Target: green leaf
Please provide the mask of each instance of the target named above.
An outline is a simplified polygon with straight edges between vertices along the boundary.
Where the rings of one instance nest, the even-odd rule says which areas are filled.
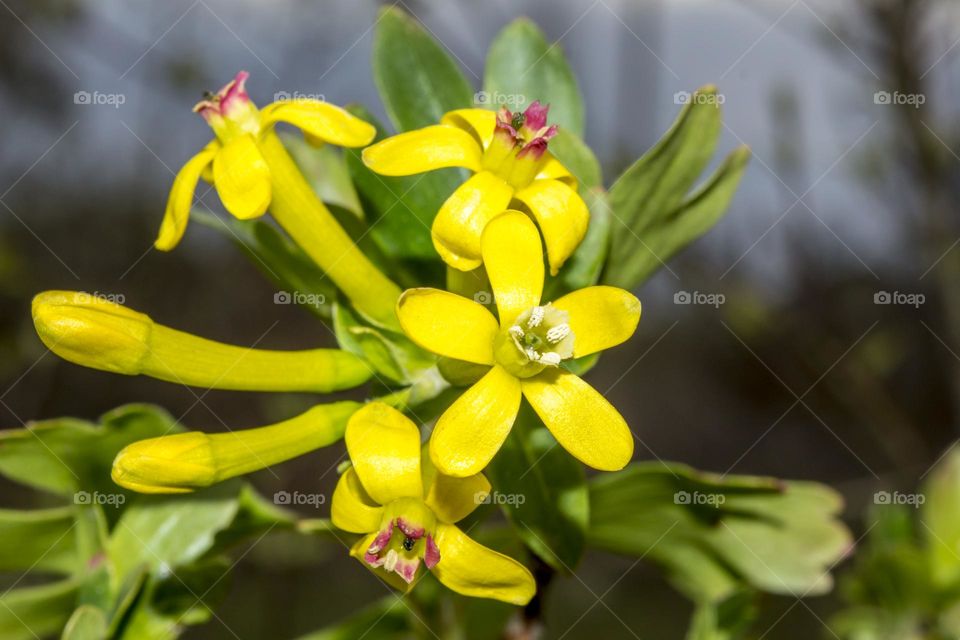
[[[494,489],[493,500],[498,502],[517,533],[527,546],[546,562],[559,571],[569,572],[575,568],[583,552],[590,507],[583,467],[556,442],[531,409],[524,404],[508,438],[486,471]]]
[[[63,630],[62,640],[102,640],[107,637],[108,625],[103,611],[90,605],[82,605],[76,609]]]
[[[508,96],[523,96],[527,105],[537,100],[550,105],[550,121],[579,136],[583,135],[584,109],[576,79],[558,43],[549,43],[538,27],[528,18],[520,18],[508,25],[496,36],[489,50],[486,63],[484,85],[489,104],[494,108],[499,107],[498,100],[506,100]],[[513,110],[512,105],[506,105]]]
[[[361,637],[365,640],[397,640],[410,636],[408,620],[409,614],[408,606],[400,598],[389,596],[353,614],[340,623],[323,630],[302,636],[297,640],[353,640]]]
[[[233,566],[226,557],[216,557],[193,563],[178,570],[175,574],[159,579],[151,594],[151,608],[155,614],[175,620],[180,624],[195,625],[205,623],[212,617],[214,606],[225,598],[230,582],[226,577]]]
[[[733,640],[744,637],[743,634],[755,618],[757,612],[753,593],[747,589],[732,595],[721,603],[708,602],[697,604],[686,640]]]
[[[927,541],[926,547],[931,567],[931,577],[935,584],[942,588],[957,586],[960,581],[960,560],[957,556],[957,551],[960,547],[960,469],[960,451],[953,449],[937,465],[931,473],[925,484],[921,493],[925,498],[922,508],[921,522],[925,525],[920,529]]]
[[[448,111],[473,106],[473,91],[470,84],[447,52],[418,22],[401,10],[393,6],[382,10],[376,26],[373,48],[373,69],[374,79],[389,117],[398,131],[405,131],[438,123],[442,115]]]
[[[299,303],[310,311],[323,318],[329,318],[331,314],[331,303],[336,298],[337,290],[334,284],[320,267],[297,245],[278,228],[262,219],[243,221],[231,217],[224,219],[205,211],[195,210],[190,215],[197,221],[217,231],[236,244],[259,270],[263,272],[280,290],[273,301],[279,304]]]
[[[614,218],[610,258],[604,278],[605,283],[630,288],[639,284],[670,257],[713,225],[728,205],[749,155],[745,147],[733,152],[703,188],[688,197],[689,192],[712,158],[719,138],[721,115],[715,87],[707,86],[696,91],[671,128],[657,144],[623,173],[610,189],[609,198]]]
[[[121,627],[129,622],[129,613],[140,600],[140,596],[144,593],[149,576],[145,566],[131,573],[123,578],[120,582],[110,606],[108,618],[109,622],[108,638],[120,638],[124,637],[120,631]]]
[[[99,425],[71,418],[63,418],[29,423],[26,428],[0,431],[0,474],[20,483],[59,494],[68,495],[80,502],[96,493],[112,496],[130,496],[111,482],[110,475],[113,460],[120,449],[133,442],[182,430],[169,414],[157,407],[133,404],[118,408],[101,417]],[[73,494],[80,491],[88,492],[86,496]]]
[[[342,150],[330,145],[316,147],[308,143],[300,136],[284,132],[280,134],[281,140],[300,170],[320,199],[326,203],[341,207],[362,220],[363,214],[357,193],[351,181]]]
[[[175,640],[183,633],[183,624],[190,624],[190,620],[181,620],[181,617],[157,610],[154,606],[154,600],[157,592],[159,581],[155,577],[147,576],[135,602],[128,612],[120,627],[116,636],[120,640]]]
[[[187,495],[161,496],[142,495],[127,508],[117,525],[109,542],[108,554],[118,576],[126,576],[142,565],[154,572],[179,567],[196,560],[213,547],[217,534],[228,527],[238,514],[241,482],[233,480]]]
[[[271,531],[293,530],[299,523],[295,514],[281,508],[261,495],[250,485],[244,484],[240,490],[236,515],[228,527],[218,532],[213,546],[207,554],[222,552],[237,544],[253,538],[259,538]]]
[[[78,552],[74,507],[60,508],[28,511],[0,510],[0,571],[16,571],[28,569],[39,572],[48,571],[63,574],[72,574],[83,568],[84,559]]]
[[[433,246],[430,231],[433,220],[442,205],[464,179],[464,173],[458,169],[443,169],[413,176],[399,177],[380,176],[369,169],[362,162],[360,149],[345,150],[347,167],[360,195],[361,201],[370,223],[371,234],[383,251],[391,257],[433,260],[439,258]],[[350,112],[375,125],[377,129],[376,141],[384,139],[388,134],[372,115],[362,107],[352,106]]]
[[[29,587],[10,590],[0,596],[0,638],[7,640],[32,640],[60,632],[69,619],[76,605],[78,582],[76,578],[36,587]]]
[[[334,329],[341,348],[363,358],[382,376],[399,384],[407,384],[415,382],[423,372],[436,364],[436,358],[418,347],[402,335],[379,329],[363,323],[346,306],[337,304],[334,313]]]
[[[843,503],[837,494],[823,485],[745,476],[718,476],[695,471],[683,465],[656,463],[633,463],[623,471],[596,477],[590,484],[591,516],[589,539],[592,546],[627,555],[647,557],[667,566],[669,578],[680,590],[698,602],[715,602],[728,597],[744,584],[773,593],[793,595],[815,595],[825,592],[833,585],[828,571],[847,551],[852,541],[849,532],[836,517]]]
[[[703,187],[690,197],[681,207],[648,231],[644,239],[646,246],[639,250],[633,265],[642,264],[638,271],[641,282],[691,242],[700,237],[720,220],[731,202],[750,157],[750,151],[744,147],[731,153]]]
[[[593,152],[580,137],[566,130],[560,129],[557,134],[549,143],[549,151],[578,181],[579,192],[583,197],[590,190],[602,187],[602,174],[600,164]]]
[[[841,584],[843,594],[849,605],[876,608],[902,617],[921,616],[931,603],[943,599],[939,593],[941,585],[933,584],[939,567],[931,562],[928,546],[922,544],[916,530],[918,526],[922,535],[929,540],[927,529],[913,521],[918,517],[916,509],[899,503],[873,506],[865,520],[871,524],[864,542],[859,545],[852,568],[844,575]]]

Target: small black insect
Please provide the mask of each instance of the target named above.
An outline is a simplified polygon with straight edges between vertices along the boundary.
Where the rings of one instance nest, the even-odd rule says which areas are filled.
[[[407,551],[412,551],[415,545],[416,541],[409,537],[405,537],[402,543],[403,549]]]

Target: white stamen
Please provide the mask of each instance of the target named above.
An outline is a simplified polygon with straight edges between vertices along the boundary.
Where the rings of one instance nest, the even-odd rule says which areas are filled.
[[[551,366],[558,366],[561,361],[560,355],[554,352],[548,352],[541,355],[539,361],[544,364]]]
[[[390,549],[387,553],[384,559],[383,567],[386,571],[390,572],[394,571],[399,561],[400,557],[398,553],[394,549]]]
[[[524,332],[522,328],[518,325],[513,325],[508,330],[511,335],[515,338],[519,339],[524,336]]]
[[[569,324],[565,323],[553,327],[548,330],[546,336],[547,340],[552,344],[555,344],[561,341],[569,335],[571,331]]]
[[[530,313],[530,316],[527,322],[527,326],[532,329],[538,327],[543,321],[545,313],[545,308],[541,306],[534,306]]]

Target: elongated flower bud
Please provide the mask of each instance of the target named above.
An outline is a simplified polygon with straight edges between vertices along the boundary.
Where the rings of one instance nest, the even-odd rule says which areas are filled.
[[[154,323],[150,317],[99,296],[78,292],[50,291],[35,296],[32,307],[35,326],[41,339],[50,350],[69,361],[92,368],[129,375],[143,374],[167,381],[198,387],[236,390],[328,392],[353,387],[365,382],[373,374],[364,361],[350,353],[334,349],[318,349],[298,351],[280,351],[251,349],[215,342]]]
[[[211,434],[193,431],[143,440],[125,447],[114,460],[112,478],[120,486],[143,493],[186,493],[240,475],[265,468],[331,444],[342,438],[348,418],[361,407],[360,403],[347,401],[317,406],[294,418],[269,426],[234,432]]]

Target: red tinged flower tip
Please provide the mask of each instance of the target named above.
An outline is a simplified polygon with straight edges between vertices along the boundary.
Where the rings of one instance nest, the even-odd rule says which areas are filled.
[[[432,569],[440,562],[440,552],[432,536],[427,535],[426,540],[426,548],[424,558],[424,564],[428,569]]]
[[[515,127],[514,124],[515,115],[504,106],[498,110],[496,120],[496,132],[508,135],[511,141],[515,143],[520,140],[520,135],[518,131],[521,123]],[[522,118],[522,114],[516,114]]]
[[[514,148],[519,147],[517,158],[521,158],[529,155],[535,160],[540,158],[546,150],[549,140],[555,136],[558,130],[556,125],[547,126],[547,120],[549,105],[542,105],[539,101],[535,101],[523,112],[511,112],[504,106],[498,110],[496,120],[496,133],[504,137]]]
[[[523,113],[525,127],[531,130],[536,131],[546,126],[549,105],[541,105],[540,100],[535,100]]]
[[[233,79],[215,94],[209,94],[193,108],[194,112],[198,113],[208,121],[215,116],[228,117],[240,107],[246,107],[251,101],[245,87],[245,82],[249,77],[249,73],[241,70]]]
[[[362,559],[370,566],[397,574],[408,584],[412,583],[422,560],[428,570],[434,567],[440,562],[440,552],[432,536],[428,534],[425,527],[413,524],[401,517],[391,520],[377,535],[365,551]]]
[[[389,542],[392,536],[394,525],[393,521],[390,521],[389,526],[379,533],[365,553],[365,559],[372,564],[377,560],[377,556],[386,546]]]

